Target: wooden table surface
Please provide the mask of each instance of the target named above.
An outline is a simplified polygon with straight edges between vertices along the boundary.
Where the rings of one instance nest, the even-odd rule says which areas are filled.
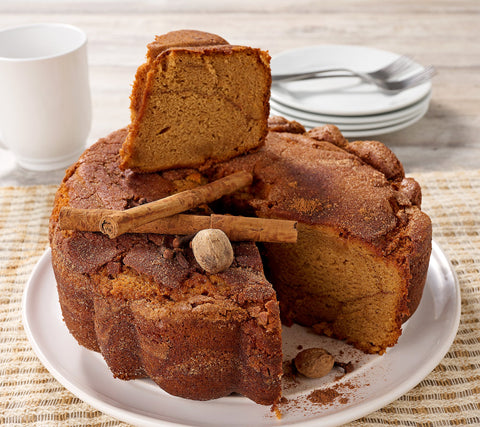
[[[304,46],[336,43],[368,46],[410,55],[421,64],[433,64],[439,72],[433,82],[433,96],[429,111],[423,119],[406,129],[377,137],[394,151],[404,164],[407,172],[438,170],[480,169],[480,2],[476,0],[395,0],[391,1],[371,0],[244,0],[222,1],[218,0],[102,1],[36,1],[1,0],[0,5],[0,28],[34,22],[63,22],[79,26],[88,33],[91,88],[93,100],[93,120],[89,144],[117,128],[125,126],[129,121],[129,97],[136,68],[144,61],[146,45],[155,35],[178,29],[189,28],[217,33],[232,43],[249,45],[269,50],[274,55],[284,50]],[[9,180],[16,172],[0,168],[0,184]],[[6,159],[11,155],[0,149],[0,158]]]

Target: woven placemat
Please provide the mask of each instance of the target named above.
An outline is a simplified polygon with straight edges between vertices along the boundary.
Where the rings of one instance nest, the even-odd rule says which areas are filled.
[[[434,225],[434,238],[449,258],[458,276],[462,298],[462,316],[458,334],[449,352],[433,372],[412,390],[394,402],[362,419],[348,424],[352,426],[398,425],[410,426],[480,425],[480,215],[480,171],[427,173],[415,175],[422,186],[424,198],[423,208],[432,218]],[[43,366],[32,350],[22,326],[21,300],[24,287],[34,266],[48,245],[47,226],[55,190],[55,186],[35,186],[31,187],[0,188],[0,424],[26,426],[115,426],[126,425],[96,410],[73,395],[56,381]]]

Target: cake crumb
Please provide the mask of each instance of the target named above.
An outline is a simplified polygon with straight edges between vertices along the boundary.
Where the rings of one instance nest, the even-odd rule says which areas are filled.
[[[353,372],[354,368],[354,365],[350,362],[345,363],[336,361],[335,362],[334,366],[342,368],[344,370],[344,374],[347,374]]]
[[[273,404],[270,409],[271,412],[274,413],[277,420],[281,420],[282,418],[282,414],[278,406],[278,404]]]

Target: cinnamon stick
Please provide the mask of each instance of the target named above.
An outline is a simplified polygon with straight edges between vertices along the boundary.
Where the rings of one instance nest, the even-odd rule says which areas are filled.
[[[102,232],[113,238],[125,233],[130,232],[145,224],[156,220],[160,218],[168,217],[188,210],[203,204],[209,203],[235,191],[252,183],[253,177],[250,173],[241,171],[228,176],[200,187],[184,191],[162,199],[123,211],[108,211],[100,220]]]
[[[212,228],[220,229],[226,233],[231,241],[250,241],[295,243],[297,239],[297,230],[295,221],[212,214],[208,216],[178,214],[164,218],[160,218],[131,229],[129,233],[150,233],[188,235],[193,234],[203,229]],[[68,207],[63,207],[60,212],[59,221],[60,228],[66,230],[88,231],[93,232],[104,232],[101,221],[106,215],[123,211],[112,211],[104,209],[80,209]]]

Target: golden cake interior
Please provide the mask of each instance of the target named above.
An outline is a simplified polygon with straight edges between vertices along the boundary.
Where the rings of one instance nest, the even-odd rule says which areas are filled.
[[[402,317],[406,312],[405,302],[407,295],[406,283],[398,271],[360,242],[339,239],[338,233],[324,228],[300,224],[298,244],[265,245],[269,279],[275,284],[277,296],[281,302],[281,311],[284,321],[288,324],[294,320],[302,325],[315,326],[316,332],[347,340],[366,352],[383,352],[386,347],[394,345],[397,340]]]

